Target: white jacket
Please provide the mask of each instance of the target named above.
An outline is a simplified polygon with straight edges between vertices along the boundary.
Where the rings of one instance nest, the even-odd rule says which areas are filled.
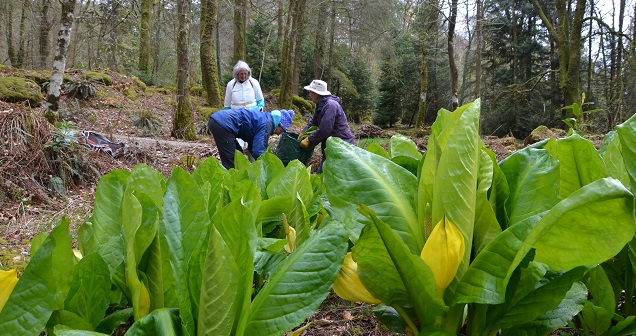
[[[233,109],[242,108],[248,108],[254,106],[258,100],[264,99],[260,85],[258,81],[250,76],[247,80],[242,83],[238,82],[236,79],[232,79],[227,85],[226,90],[224,106],[228,106]]]

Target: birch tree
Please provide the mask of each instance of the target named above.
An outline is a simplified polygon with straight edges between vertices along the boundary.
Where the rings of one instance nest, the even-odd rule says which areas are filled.
[[[57,119],[57,115],[58,105],[61,94],[61,88],[66,64],[68,48],[70,43],[71,31],[73,25],[76,0],[68,0],[64,1],[60,1],[62,9],[61,12],[61,22],[58,34],[56,50],[53,65],[52,75],[48,87],[48,92],[45,107],[45,115],[48,121],[54,123]],[[55,113],[50,113],[51,110]]]

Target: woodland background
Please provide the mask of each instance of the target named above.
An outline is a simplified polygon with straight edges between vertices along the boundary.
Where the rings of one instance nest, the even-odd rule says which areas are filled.
[[[482,99],[482,134],[487,135],[525,137],[538,125],[565,128],[564,119],[574,110],[562,108],[576,103],[585,110],[596,109],[601,111],[579,118],[577,127],[588,132],[605,133],[634,114],[636,57],[634,3],[626,0],[476,0],[467,1],[414,0],[274,0],[0,0],[0,62],[15,68],[51,70],[57,59],[68,68],[91,69],[104,68],[143,80],[147,84],[176,87],[178,103],[173,136],[186,139],[193,133],[188,123],[187,97],[193,87],[202,86],[208,106],[219,107],[236,59],[246,60],[265,92],[280,89],[279,105],[292,108],[292,95],[307,96],[302,88],[315,78],[326,80],[332,93],[340,96],[347,114],[352,122],[371,122],[381,127],[394,126],[421,127],[432,124],[440,107],[450,109],[478,98]],[[60,42],[69,17],[66,12],[73,13],[67,51]],[[184,114],[185,126],[178,126],[180,112]]]

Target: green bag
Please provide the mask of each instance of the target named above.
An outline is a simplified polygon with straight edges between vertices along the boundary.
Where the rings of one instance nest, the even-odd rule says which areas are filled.
[[[300,146],[300,141],[296,140],[300,134],[292,132],[285,132],[280,135],[279,141],[274,153],[282,161],[285,166],[291,161],[296,159],[306,165],[309,161],[313,153],[313,148],[302,149]]]

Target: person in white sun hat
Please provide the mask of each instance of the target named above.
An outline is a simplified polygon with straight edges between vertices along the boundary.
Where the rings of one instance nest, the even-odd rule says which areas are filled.
[[[340,98],[332,94],[327,89],[327,83],[321,80],[315,79],[308,85],[303,88],[309,92],[309,97],[316,105],[315,112],[310,120],[303,129],[299,137],[299,140],[303,133],[312,126],[318,127],[313,133],[301,141],[300,146],[303,148],[312,148],[319,143],[321,144],[322,160],[318,173],[322,173],[322,165],[326,158],[325,154],[326,140],[332,136],[338,137],[351,144],[355,144],[355,139],[349,127],[345,113],[340,103]]]

